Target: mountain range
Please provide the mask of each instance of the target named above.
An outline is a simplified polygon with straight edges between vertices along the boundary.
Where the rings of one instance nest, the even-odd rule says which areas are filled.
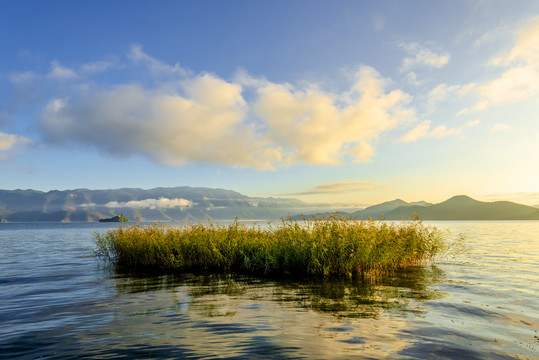
[[[224,220],[237,218],[244,219],[274,220],[290,214],[303,214],[318,207],[314,205],[305,203],[297,199],[250,197],[230,190],[183,186],[179,187],[147,189],[127,188],[107,190],[97,190],[81,189],[45,192],[33,190],[0,190],[0,222],[48,221],[93,221],[122,214],[132,221],[140,220],[145,221],[159,220],[164,221],[192,221],[209,219]],[[372,206],[350,213],[340,211],[339,216],[346,216],[354,218],[384,218],[389,220],[412,219],[417,215],[422,220],[539,220],[539,209],[507,201],[481,202],[461,194],[436,205],[422,201],[410,203],[397,199]],[[333,214],[331,212],[321,212],[313,214],[293,216],[294,219],[309,218],[313,215],[320,217]]]
[[[243,219],[277,219],[288,213],[295,213],[307,208],[306,204],[296,199],[268,198],[249,197],[230,190],[184,186],[186,187],[156,188],[147,190],[135,188],[127,188],[108,190],[98,190],[80,189],[60,191],[56,190],[45,192],[33,190],[0,190],[0,221],[7,222],[40,221],[96,221],[101,218],[108,218],[121,213],[132,221],[136,220],[151,221],[155,220],[172,221],[207,219],[233,219],[237,217]]]
[[[433,204],[425,202],[408,203],[399,199],[372,206],[352,213],[340,212],[338,216],[344,216],[354,218],[383,218],[389,220],[411,219],[418,218],[424,220],[539,220],[539,209],[535,207],[519,204],[512,202],[506,201],[484,202],[473,199],[465,195],[459,195],[437,204]],[[294,219],[309,218],[313,216],[320,217],[331,215],[330,213],[316,213],[316,214],[297,216]]]

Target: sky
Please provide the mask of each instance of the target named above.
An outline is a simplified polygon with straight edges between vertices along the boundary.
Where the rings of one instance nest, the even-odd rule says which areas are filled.
[[[23,1],[0,1],[0,189],[62,190],[80,188],[99,189],[191,186],[230,189],[252,197],[293,197],[311,203],[326,203],[338,208],[361,207],[392,200],[440,202],[462,193],[483,201],[507,200],[529,205],[539,205],[539,4],[536,0],[374,1],[123,1]]]

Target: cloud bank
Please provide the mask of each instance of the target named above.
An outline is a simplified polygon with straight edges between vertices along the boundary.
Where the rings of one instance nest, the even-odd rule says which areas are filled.
[[[119,85],[107,90],[89,90],[84,87],[70,96],[51,100],[42,114],[40,128],[44,138],[48,143],[65,145],[82,144],[94,147],[105,153],[117,156],[142,155],[159,164],[181,166],[189,162],[204,162],[268,170],[301,162],[311,164],[338,165],[346,156],[357,162],[369,162],[374,155],[374,146],[381,136],[403,124],[416,121],[415,111],[411,107],[411,96],[398,89],[389,89],[389,81],[385,79],[373,68],[364,66],[358,70],[349,88],[337,93],[325,91],[315,84],[298,87],[287,84],[280,84],[252,77],[244,71],[238,73],[233,81],[227,81],[215,75],[206,73],[191,76],[178,65],[170,66],[144,53],[140,46],[132,46],[129,58],[135,62],[141,62],[153,73],[177,75],[176,80],[150,88],[137,83]]]
[[[125,202],[115,202],[117,201],[110,202],[102,206],[110,208],[138,208],[161,209],[178,208],[182,209],[191,207],[196,204],[189,200],[180,198],[169,199],[162,197],[158,199],[154,199],[136,200]]]

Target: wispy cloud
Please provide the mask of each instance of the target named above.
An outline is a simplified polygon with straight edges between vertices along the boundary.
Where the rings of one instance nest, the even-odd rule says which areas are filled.
[[[477,86],[474,90],[479,99],[474,106],[461,110],[458,114],[464,114],[476,111],[484,110],[490,107],[505,104],[515,103],[539,96],[539,16],[526,25],[526,26],[519,30],[513,48],[507,53],[495,58],[490,61],[492,65],[500,67],[505,67],[506,69],[500,76],[490,81]]]
[[[426,137],[432,137],[443,138],[449,136],[458,135],[462,134],[462,128],[448,128],[444,125],[440,125],[435,128],[431,130],[431,123],[428,119],[415,127],[397,140],[398,142],[402,142],[404,143],[417,141],[418,139]]]
[[[419,80],[416,73],[412,71],[409,71],[405,76],[405,81],[411,86],[417,87],[423,84],[423,81]]]
[[[332,194],[344,194],[363,191],[371,191],[383,188],[389,188],[389,185],[384,185],[374,181],[365,181],[349,180],[345,181],[330,183],[326,183],[316,186],[311,189],[306,191],[287,194],[288,195],[300,196],[305,195]]]
[[[103,72],[109,69],[113,66],[114,66],[115,62],[111,60],[99,60],[101,61],[92,62],[83,64],[80,68],[81,72],[92,73],[98,73]]]
[[[57,61],[53,61],[52,63],[51,61],[51,71],[46,75],[50,78],[51,78],[59,80],[63,80],[72,79],[77,77],[77,75],[74,70],[71,69],[62,65]]]
[[[408,132],[397,140],[400,142],[413,142],[420,138],[422,138],[428,136],[430,127],[430,120],[429,122],[428,120],[421,123]]]
[[[510,28],[509,24],[502,24],[498,26],[483,33],[480,37],[475,40],[474,45],[475,47],[480,48],[486,45],[489,45],[501,41],[499,40],[506,37],[510,33],[515,29]]]
[[[455,85],[449,86],[446,82],[438,85],[427,93],[427,110],[432,113],[440,103],[447,99],[457,97],[461,97],[465,96],[471,92],[475,88],[476,84],[473,83],[464,85]]]
[[[100,73],[106,71],[115,65],[115,60],[101,60],[99,61],[91,62],[82,64],[78,70],[78,72],[71,68],[65,66],[56,61],[52,61],[50,65],[50,69],[48,73],[41,74],[33,71],[17,72],[10,73],[9,80],[14,84],[28,84],[35,80],[48,79],[60,80],[78,79],[83,73],[90,74]]]
[[[410,42],[406,43],[401,43],[398,45],[410,55],[402,60],[401,71],[405,71],[418,66],[424,66],[434,68],[440,68],[446,65],[450,59],[449,55],[445,51],[440,51],[437,53],[430,49],[416,42]]]
[[[236,71],[232,80],[237,84],[247,88],[260,88],[272,84],[268,80],[262,77],[256,77],[249,74],[245,68],[240,67]]]
[[[430,136],[439,138],[443,138],[449,136],[453,136],[462,134],[462,129],[458,128],[448,128],[444,125],[439,125],[430,132]]]
[[[89,204],[84,204],[80,207],[89,207],[102,206],[110,208],[141,208],[158,209],[181,208],[179,209],[189,208],[196,204],[189,200],[181,198],[167,199],[169,198],[160,197],[162,198],[156,199],[134,200],[126,202],[120,202],[114,201],[107,203],[103,205]]]
[[[18,154],[26,149],[30,145],[33,143],[30,139],[19,135],[11,134],[0,132],[0,161],[4,161]]]
[[[150,70],[153,74],[158,76],[167,75],[179,75],[183,76],[187,74],[187,71],[182,68],[178,63],[172,66],[149,55],[142,50],[142,46],[137,44],[132,44],[130,47],[130,51],[128,54],[128,58],[135,62],[141,62],[147,65]]]
[[[27,72],[22,72],[12,73],[10,76],[10,81],[14,84],[19,84],[28,83],[32,81],[38,77],[38,76],[35,72],[31,71],[25,71]]]
[[[501,123],[498,123],[491,128],[491,132],[495,133],[498,132],[507,132],[511,129],[509,125]]]

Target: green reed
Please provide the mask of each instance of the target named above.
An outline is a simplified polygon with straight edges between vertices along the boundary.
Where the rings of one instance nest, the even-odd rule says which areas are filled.
[[[426,264],[446,248],[440,232],[435,228],[425,226],[419,221],[397,223],[369,220],[354,220],[331,217],[298,223],[284,220],[278,225],[270,225],[264,228],[257,226],[248,226],[236,220],[231,225],[207,224],[202,223],[173,227],[156,223],[151,226],[134,225],[94,234],[96,245],[95,254],[130,270],[148,270],[171,271],[196,270],[225,272],[230,271],[282,276],[351,276],[369,273],[386,273],[406,267]]]

